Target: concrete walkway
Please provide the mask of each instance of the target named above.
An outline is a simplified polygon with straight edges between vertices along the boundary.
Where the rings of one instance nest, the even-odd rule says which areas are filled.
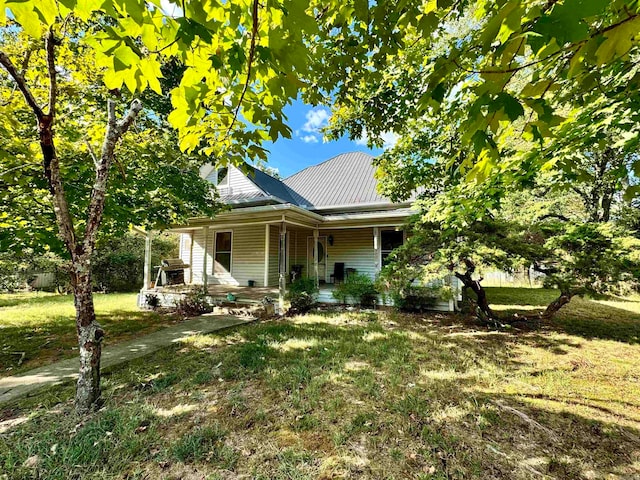
[[[103,348],[101,363],[102,368],[113,366],[147,355],[191,335],[206,333],[250,322],[254,320],[227,315],[204,315],[132,340],[110,346],[107,341]],[[14,376],[0,378],[0,404],[11,401],[45,386],[49,386],[76,379],[79,366],[78,358],[64,360]]]

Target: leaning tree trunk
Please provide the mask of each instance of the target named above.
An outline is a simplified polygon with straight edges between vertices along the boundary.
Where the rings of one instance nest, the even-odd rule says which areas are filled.
[[[475,264],[469,259],[464,259],[463,262],[466,267],[466,271],[463,273],[455,272],[455,276],[463,283],[463,288],[472,290],[476,296],[475,307],[477,317],[484,322],[495,326],[499,326],[499,320],[497,316],[491,308],[486,295],[486,292],[481,284],[482,279],[476,280],[472,278],[473,274],[475,271]]]
[[[570,292],[561,292],[560,296],[548,305],[544,312],[540,313],[537,317],[542,321],[548,321],[552,319],[559,310],[570,302],[574,294]]]
[[[486,292],[481,284],[482,278],[476,280],[472,278],[475,269],[475,265],[470,259],[463,260],[467,270],[463,273],[456,272],[455,275],[463,284],[463,288],[472,290],[475,294],[477,299],[475,302],[476,318],[486,324],[495,327],[507,325],[516,326],[522,326],[526,328],[538,328],[541,323],[550,321],[561,308],[570,302],[575,293],[562,291],[559,297],[550,303],[543,312],[530,315],[523,315],[515,314],[507,316],[500,316],[492,310],[486,295]]]

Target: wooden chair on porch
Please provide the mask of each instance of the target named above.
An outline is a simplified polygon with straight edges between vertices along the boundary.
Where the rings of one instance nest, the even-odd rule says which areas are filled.
[[[335,284],[344,282],[345,276],[345,263],[341,262],[336,262],[334,265],[334,273],[330,275],[330,281]]]

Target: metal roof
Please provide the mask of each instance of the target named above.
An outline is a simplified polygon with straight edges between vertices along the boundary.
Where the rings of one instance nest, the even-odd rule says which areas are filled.
[[[297,205],[297,203],[294,197],[294,193],[284,183],[277,179],[250,165],[246,165],[247,171],[247,176],[253,183],[270,196],[277,197],[285,202]]]
[[[378,194],[375,173],[376,168],[373,164],[374,156],[361,152],[352,152],[338,155],[317,165],[309,167],[283,180],[283,184],[287,186],[297,204],[305,208],[312,209],[335,206],[355,206],[367,204],[392,204],[390,200]]]

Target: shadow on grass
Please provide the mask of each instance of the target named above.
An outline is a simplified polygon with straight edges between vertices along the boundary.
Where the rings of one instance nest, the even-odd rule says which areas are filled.
[[[637,475],[639,428],[617,425],[612,418],[625,416],[625,409],[640,407],[630,402],[599,409],[595,399],[570,402],[561,394],[532,395],[522,388],[531,366],[518,355],[523,347],[568,351],[578,347],[572,340],[545,339],[544,334],[520,335],[483,331],[457,324],[442,326],[438,322],[416,316],[407,321],[379,322],[353,316],[345,324],[316,321],[300,323],[285,321],[243,326],[204,336],[210,342],[176,345],[107,372],[104,383],[107,408],[79,427],[78,434],[60,437],[51,432],[72,430],[76,421],[50,410],[53,402],[71,396],[72,388],[44,393],[21,406],[43,404],[41,412],[13,429],[11,437],[0,436],[0,454],[6,470],[25,473],[23,462],[35,453],[44,459],[39,473],[47,478],[66,478],[80,459],[85,473],[99,470],[106,475],[122,475],[132,462],[150,468],[183,468],[194,461],[203,474],[215,475],[220,468],[257,478],[320,478],[320,465],[333,462],[353,475],[368,478],[415,477],[416,472],[430,472],[431,478],[517,478],[543,474],[556,478],[582,478],[588,474],[604,479],[608,474]],[[203,435],[208,424],[221,426],[214,436]],[[246,449],[242,462],[229,461]],[[242,438],[242,447],[226,440]],[[320,451],[312,447],[327,438]],[[287,443],[282,444],[281,433],[287,431]],[[503,382],[509,384],[509,391],[499,389]],[[49,454],[55,444],[59,455]],[[70,405],[56,407],[66,413]]]
[[[546,328],[555,330],[589,339],[602,339],[618,341],[633,344],[640,343],[640,301],[626,298],[601,296],[596,299],[575,297],[555,317]],[[541,311],[553,300],[558,297],[558,291],[549,289],[505,288],[487,288],[487,295],[492,305],[499,305],[502,312],[509,313],[523,312],[529,314],[536,310],[518,308],[522,307],[540,307]],[[628,308],[622,308],[608,303],[628,305]]]
[[[47,318],[43,316],[42,321],[26,323],[22,325],[5,325],[0,328],[0,376],[18,374],[33,368],[77,355],[77,337],[74,315],[55,315]],[[97,311],[96,318],[105,331],[104,345],[109,346],[139,335],[150,333],[160,328],[178,323],[180,318],[148,311],[119,309],[106,312]],[[67,298],[59,303],[65,303],[70,300]]]
[[[58,304],[65,304],[69,302],[73,302],[73,299],[71,295],[63,295],[43,293],[36,295],[32,293],[26,293],[24,294],[0,294],[0,308],[19,306],[29,306],[44,305],[53,303]]]

